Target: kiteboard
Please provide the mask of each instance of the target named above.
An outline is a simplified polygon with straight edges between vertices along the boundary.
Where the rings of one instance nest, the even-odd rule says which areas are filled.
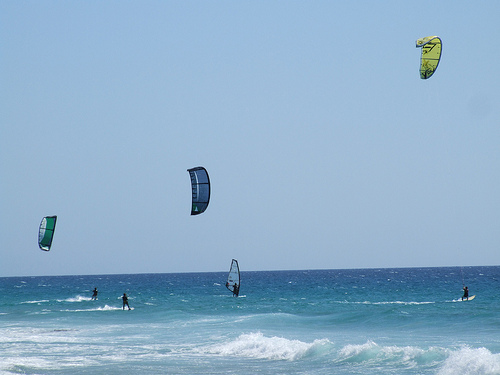
[[[464,301],[464,302],[466,301],[470,301],[474,299],[475,297],[475,295],[471,295],[473,296],[469,296],[468,299],[465,299],[465,297],[462,301],[462,298],[458,299],[459,302]]]

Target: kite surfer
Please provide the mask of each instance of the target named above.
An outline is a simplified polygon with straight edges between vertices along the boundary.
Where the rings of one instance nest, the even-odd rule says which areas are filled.
[[[97,300],[97,296],[98,292],[97,288],[94,288],[92,298],[90,299],[95,300]]]
[[[469,290],[467,286],[465,286],[463,287],[464,293],[464,295],[462,297],[462,302],[464,299],[464,297],[467,301],[469,298]]]
[[[124,311],[126,305],[128,308],[128,310],[132,310],[131,309],[128,302],[128,298],[126,294],[125,292],[122,297],[123,303],[123,309]]]

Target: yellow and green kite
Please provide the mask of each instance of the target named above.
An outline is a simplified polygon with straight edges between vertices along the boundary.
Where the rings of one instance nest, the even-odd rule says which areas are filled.
[[[428,79],[433,75],[437,68],[441,57],[442,43],[441,39],[437,36],[431,36],[427,37],[421,38],[416,41],[416,48],[422,48],[420,74],[421,79]]]

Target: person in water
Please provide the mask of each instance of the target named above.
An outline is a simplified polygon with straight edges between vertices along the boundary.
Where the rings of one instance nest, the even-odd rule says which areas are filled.
[[[124,311],[126,305],[128,308],[128,310],[132,310],[131,309],[128,302],[128,298],[126,294],[125,292],[122,297],[123,303],[123,309]]]
[[[95,300],[97,300],[97,296],[98,292],[97,288],[94,288],[92,298],[90,299]]]
[[[462,297],[462,302],[464,299],[464,297],[467,301],[469,296],[469,291],[467,286],[465,286],[463,287],[464,293],[464,295]]]
[[[238,297],[239,293],[239,287],[237,283],[235,283],[233,287],[233,296],[234,296]]]

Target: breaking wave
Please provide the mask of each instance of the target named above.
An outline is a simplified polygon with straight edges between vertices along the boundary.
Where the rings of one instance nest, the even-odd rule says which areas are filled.
[[[225,356],[238,356],[262,359],[279,360],[288,360],[292,361],[297,360],[312,354],[316,350],[321,350],[321,348],[332,344],[327,339],[317,340],[311,343],[307,343],[297,340],[291,340],[279,337],[265,337],[262,333],[258,332],[257,333],[243,334],[233,341],[226,343],[209,347],[205,351],[206,354],[215,354]]]
[[[216,355],[273,360],[298,361],[323,357],[329,362],[341,367],[345,365],[351,367],[379,369],[410,369],[431,370],[439,375],[472,374],[487,375],[500,374],[500,354],[494,354],[486,348],[479,348],[475,349],[467,347],[452,349],[440,347],[434,347],[422,348],[414,346],[383,346],[371,341],[361,344],[346,345],[338,347],[328,339],[318,339],[308,343],[298,340],[292,340],[281,337],[267,337],[260,332],[243,334],[231,341],[203,348],[199,353]]]

